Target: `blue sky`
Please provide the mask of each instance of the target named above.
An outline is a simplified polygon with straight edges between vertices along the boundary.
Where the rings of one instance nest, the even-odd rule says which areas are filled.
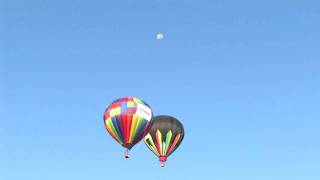
[[[106,179],[111,180],[169,179],[258,180],[316,180],[320,179],[320,113],[319,109],[320,103],[320,5],[319,1],[275,0],[262,1],[246,0],[185,0],[175,1],[163,0],[119,1],[95,0],[28,0],[0,0],[0,160],[0,178],[8,180],[67,180]],[[124,96],[136,96],[149,103],[155,114],[167,114],[175,116],[184,124],[186,135],[179,149],[169,157],[166,168],[160,168],[158,161],[142,142],[133,147],[130,160],[123,159],[123,150],[106,132],[102,119],[105,108],[112,100]],[[161,31],[166,37],[159,42],[155,37]]]

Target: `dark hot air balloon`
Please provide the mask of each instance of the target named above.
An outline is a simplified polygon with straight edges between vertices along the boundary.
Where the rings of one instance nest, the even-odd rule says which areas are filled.
[[[170,116],[164,115],[160,115],[162,116],[158,116],[154,117],[153,125],[152,125],[151,129],[147,135],[145,136],[144,141],[147,146],[159,159],[161,167],[164,167],[166,161],[168,156],[172,154],[178,147],[182,141],[184,137],[184,130],[183,125],[175,118]]]
[[[137,98],[129,97],[125,97],[116,100],[111,103],[107,108],[105,112],[103,120],[104,120],[105,126],[110,135],[121,145],[127,149],[125,152],[125,157],[128,158],[129,156],[128,152],[131,148],[143,138],[147,134],[151,127],[152,123],[152,111],[148,104],[141,100]]]

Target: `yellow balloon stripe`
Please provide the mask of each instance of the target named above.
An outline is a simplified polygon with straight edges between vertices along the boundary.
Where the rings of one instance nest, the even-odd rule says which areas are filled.
[[[121,107],[116,107],[118,108],[114,108],[109,111],[110,113],[110,117],[111,117],[121,114]]]
[[[139,117],[137,115],[133,115],[132,120],[131,128],[130,132],[129,143],[133,143],[132,142],[135,136],[136,128],[138,120]]]
[[[139,132],[137,132],[140,126],[141,126],[141,122],[144,120],[139,116],[137,114],[137,120],[135,128],[133,132],[133,140],[136,139],[137,133]]]
[[[144,104],[140,99],[134,98],[133,97],[133,101],[137,103]]]

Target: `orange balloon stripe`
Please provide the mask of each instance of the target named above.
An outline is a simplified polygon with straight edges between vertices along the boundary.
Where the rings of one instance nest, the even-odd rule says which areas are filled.
[[[173,151],[176,147],[176,146],[179,141],[181,135],[179,134],[175,137],[174,141],[171,146],[169,150],[166,155],[167,156],[169,156]]]
[[[157,149],[160,155],[162,155],[162,142],[161,133],[158,129],[156,132],[156,138],[157,144],[156,142],[157,148]]]

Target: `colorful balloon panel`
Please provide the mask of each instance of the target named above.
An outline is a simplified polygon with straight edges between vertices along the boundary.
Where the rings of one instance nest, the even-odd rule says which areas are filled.
[[[152,111],[149,105],[143,101],[137,98],[129,97],[124,97],[126,98],[121,98],[114,101],[108,106],[105,112],[104,116],[104,120],[105,126],[110,135],[120,144],[124,147],[130,149],[137,143],[147,134],[151,127],[152,121]]]
[[[159,160],[163,163],[164,163],[169,155],[170,155],[178,148],[184,137],[184,129],[182,124],[175,118],[170,116],[162,115],[163,116],[158,116],[154,117],[154,121],[150,131],[149,132],[146,136],[145,135],[144,141],[147,146],[155,155],[159,157]]]

